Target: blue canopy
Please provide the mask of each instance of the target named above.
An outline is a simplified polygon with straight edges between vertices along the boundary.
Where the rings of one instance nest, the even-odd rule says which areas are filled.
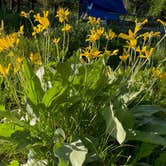
[[[120,15],[122,14],[126,14],[127,12],[125,8],[124,7],[122,0],[79,0],[80,6],[81,4],[80,9],[81,9],[80,12],[86,12],[88,16],[99,17],[102,19],[107,20],[118,20]]]

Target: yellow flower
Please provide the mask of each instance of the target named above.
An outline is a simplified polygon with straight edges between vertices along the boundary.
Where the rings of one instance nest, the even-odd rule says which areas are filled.
[[[34,10],[30,10],[27,14],[25,11],[21,11],[20,16],[28,18],[33,11]]]
[[[129,52],[124,48],[123,51],[123,55],[118,57],[123,61],[126,61],[127,60],[129,56]]]
[[[29,16],[27,15],[29,14],[24,11],[21,11],[20,16],[25,17]]]
[[[18,63],[22,63],[24,59],[24,56],[19,56],[21,57],[17,57],[16,60]]]
[[[24,34],[24,25],[23,25],[19,27],[21,28],[20,29],[18,33],[20,34]]]
[[[100,37],[104,32],[104,27],[101,27],[97,29],[96,32]]]
[[[140,58],[150,58],[153,52],[154,48],[150,48],[149,51],[145,45],[142,49],[142,50],[139,51],[143,54],[140,55]]]
[[[92,25],[99,25],[101,23],[101,19],[99,18],[95,19],[97,18],[90,16],[88,18],[88,23],[90,23]]]
[[[101,56],[101,52],[98,50],[94,49],[90,47],[86,47],[83,51],[80,56],[84,56],[90,59],[90,60]]]
[[[125,47],[131,48],[135,48],[137,44],[137,38],[134,32],[131,32],[133,31],[129,29],[128,34],[121,33],[120,32],[119,37],[126,40],[127,45]]]
[[[57,45],[59,43],[60,39],[61,38],[54,38],[53,41],[54,44]]]
[[[50,22],[48,18],[48,11],[43,11],[43,18],[38,12],[35,16],[34,14],[35,21],[39,22],[39,24],[38,25],[33,27],[32,37],[33,36],[34,36],[39,33],[42,32],[47,29],[50,24]]]
[[[16,63],[14,66],[14,74],[18,74],[16,73],[21,69],[22,65],[23,64]]]
[[[91,34],[87,36],[89,36],[88,40],[87,38],[86,41],[93,42],[94,42],[100,39],[100,36],[104,33],[104,29],[103,28],[96,30],[92,29],[91,32]]]
[[[138,22],[136,18],[135,22],[135,26],[134,33],[135,34],[139,31],[141,31],[139,30],[143,27],[141,26],[145,24],[148,22],[148,19],[146,19],[142,22]]]
[[[151,32],[146,32],[138,36],[138,38],[139,38],[143,37],[144,41],[147,41],[149,38],[154,37],[160,37],[160,32],[149,31]]]
[[[72,27],[70,24],[66,24],[62,29],[63,33],[65,30],[66,32],[70,30]]]
[[[119,56],[120,60],[125,61],[128,59],[129,55],[121,55],[123,56]]]
[[[0,74],[2,74],[4,76],[8,75],[11,64],[10,65],[9,63],[7,68],[3,67],[0,63]]]
[[[11,57],[15,56],[14,55],[13,51],[10,51],[7,56],[11,58]]]
[[[87,46],[87,49],[86,47],[80,55],[81,56],[83,56],[89,58],[90,56],[90,50]]]
[[[98,50],[92,49],[90,52],[90,59],[93,59],[101,56],[101,52]]]
[[[159,79],[166,79],[166,72],[162,73],[159,75]]]
[[[112,52],[108,50],[105,50],[104,53],[106,56],[110,56],[117,55],[119,51],[117,48],[116,50],[112,51]]]
[[[129,35],[128,35],[124,33],[121,33],[117,36],[120,38],[127,40],[130,38]]]
[[[57,12],[56,17],[60,18],[59,19],[59,22],[62,23],[65,21],[68,21],[68,17],[70,13],[68,9],[65,10],[64,8],[60,8]]]
[[[4,50],[6,50],[10,48],[11,47],[12,47],[18,43],[18,33],[14,32],[14,33],[7,35],[6,37],[0,38],[0,52]]]
[[[43,31],[43,28],[41,24],[39,24],[35,27],[33,27],[32,37],[33,36],[34,36],[39,33]]]
[[[38,12],[35,16],[34,14],[35,21],[38,21],[43,27],[43,29],[46,29],[50,24],[49,20],[48,19],[48,11],[43,11],[43,16],[42,18]]]
[[[124,47],[135,48],[137,44],[137,40],[135,39],[131,39],[128,41],[127,42],[128,45]]]
[[[107,40],[111,40],[116,37],[116,34],[111,30],[109,30],[108,33],[105,33],[105,36]]]
[[[3,31],[4,29],[4,22],[5,21],[1,20],[1,24],[0,31]]]
[[[166,22],[161,20],[162,19],[158,19],[156,20],[162,24],[162,25],[166,27]]]
[[[17,57],[16,60],[16,61],[13,66],[14,66],[14,74],[18,74],[16,73],[22,68],[22,64],[24,59],[24,56],[19,56],[21,57]]]
[[[162,79],[166,79],[166,72],[160,73],[160,72],[157,68],[153,67],[152,69],[152,73],[154,77],[161,80]]]
[[[100,36],[96,33],[94,33],[90,35],[89,36],[88,40],[87,38],[86,41],[93,42],[94,42],[100,39]]]
[[[157,78],[159,75],[159,70],[157,68],[153,67],[152,70],[152,72],[153,76]]]
[[[37,65],[41,65],[42,63],[42,59],[39,53],[33,53],[31,52],[29,57],[32,63]]]

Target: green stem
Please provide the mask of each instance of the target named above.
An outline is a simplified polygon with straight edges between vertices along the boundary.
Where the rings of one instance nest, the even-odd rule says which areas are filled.
[[[21,108],[20,103],[16,90],[14,86],[13,87],[14,83],[13,85],[8,78],[7,79],[7,75],[5,78],[9,88],[14,99],[18,107]]]

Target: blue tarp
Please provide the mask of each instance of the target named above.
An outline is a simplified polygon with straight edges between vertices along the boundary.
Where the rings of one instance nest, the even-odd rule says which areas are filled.
[[[80,14],[81,12],[85,12],[89,15],[87,16],[100,17],[101,19],[110,20],[118,20],[120,15],[122,14],[126,14],[127,12],[125,8],[124,7],[122,0],[79,0],[80,4]]]

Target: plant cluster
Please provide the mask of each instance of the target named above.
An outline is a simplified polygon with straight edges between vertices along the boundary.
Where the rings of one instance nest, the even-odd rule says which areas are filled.
[[[166,71],[161,70],[162,66],[166,59],[162,59],[156,67],[153,66],[153,55],[164,39],[165,41],[165,35],[161,38],[159,32],[141,32],[141,28],[148,20],[141,22],[136,20],[134,30],[129,29],[128,34],[123,33],[117,34],[112,30],[101,26],[101,20],[98,18],[89,17],[87,35],[85,38],[86,46],[73,51],[69,58],[68,55],[70,44],[70,39],[75,30],[74,26],[79,24],[70,24],[70,11],[67,9],[60,8],[55,17],[59,22],[58,26],[53,28],[48,18],[49,12],[44,10],[42,15],[39,13],[35,14],[31,11],[27,13],[22,11],[20,15],[29,20],[32,26],[32,36],[28,40],[24,34],[24,26],[21,26],[18,32],[14,32],[10,34],[6,34],[4,30],[4,24],[2,20],[0,31],[0,49],[1,57],[0,64],[1,88],[0,92],[4,98],[0,104],[0,154],[1,164],[6,165],[20,165],[25,166],[38,165],[42,166],[47,165],[63,166],[100,165],[121,165],[129,164],[134,165],[139,163],[146,164],[164,165],[166,161],[164,157],[166,153],[165,149],[166,143],[165,109],[159,106],[153,105],[141,105],[146,97],[151,99],[156,90],[154,86],[166,78]],[[123,40],[125,44],[120,48],[114,48],[109,47],[114,40]],[[119,65],[113,70],[107,62],[111,62],[113,57],[119,58]],[[146,156],[149,160],[151,155],[155,155],[155,151],[159,151],[160,155],[156,154],[156,161],[145,161]],[[161,39],[155,45],[151,42],[153,38]],[[161,20],[157,20],[165,27],[166,23]],[[132,150],[133,154],[129,151]]]

